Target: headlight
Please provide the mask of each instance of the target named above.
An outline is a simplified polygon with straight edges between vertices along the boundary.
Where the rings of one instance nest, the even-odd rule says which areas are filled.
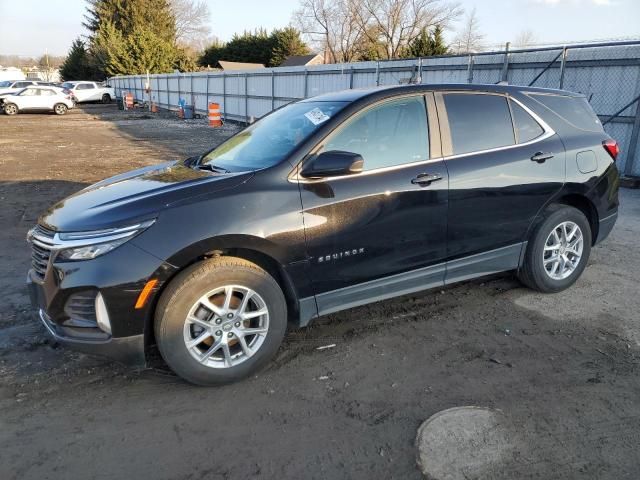
[[[57,234],[56,250],[59,250],[55,260],[70,261],[74,261],[87,260],[95,258],[111,251],[137,235],[153,224],[156,220],[152,220],[125,227],[93,231],[77,232],[62,232]]]

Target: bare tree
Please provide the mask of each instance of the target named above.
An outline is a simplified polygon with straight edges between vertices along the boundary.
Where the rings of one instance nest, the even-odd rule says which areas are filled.
[[[210,13],[206,1],[202,0],[170,0],[170,7],[175,18],[176,28],[176,39],[179,44],[190,47],[196,50],[201,50],[203,46],[206,46],[211,37],[211,29],[208,23],[210,19]]]
[[[522,31],[518,34],[513,42],[513,46],[516,47],[523,48],[528,47],[533,45],[537,42],[537,38],[533,31],[527,29]]]
[[[460,14],[459,4],[443,0],[301,0],[301,5],[293,19],[312,44],[321,45],[333,60],[346,62],[356,59],[364,44],[384,47],[384,56],[389,59],[400,57],[406,48],[423,30],[439,25],[446,26]]]
[[[459,4],[441,0],[359,0],[352,3],[355,18],[365,34],[375,32],[378,38],[368,38],[372,42],[382,41],[386,48],[386,57],[390,59],[400,57],[409,44],[419,35],[423,29],[429,29],[439,25],[446,28],[461,12]]]
[[[460,54],[477,52],[482,50],[485,36],[480,30],[480,26],[476,14],[475,7],[467,16],[462,28],[455,37],[452,44],[452,48],[454,52]]]
[[[362,30],[355,18],[353,6],[356,0],[301,0],[299,9],[294,13],[293,21],[314,48],[321,50],[325,53],[325,62],[348,62],[356,59],[359,41],[363,36]]]

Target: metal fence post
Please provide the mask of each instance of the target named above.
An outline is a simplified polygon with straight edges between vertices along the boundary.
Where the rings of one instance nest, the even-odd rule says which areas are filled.
[[[305,67],[304,80],[304,89],[303,98],[307,98],[308,96],[308,71]]]
[[[509,56],[510,42],[506,42],[505,49],[504,57],[503,66],[501,74],[501,81],[506,82],[508,79],[509,60]]]
[[[224,71],[223,70],[222,77],[223,86],[222,90],[223,106],[222,104],[223,114],[223,118],[225,122],[226,120],[226,75]]]
[[[209,73],[207,72],[205,76],[206,86],[205,92],[206,96],[205,103],[205,108],[208,114],[209,96]]]
[[[633,169],[636,158],[636,155],[638,151],[638,145],[640,138],[640,100],[636,102],[636,107],[635,118],[631,135],[629,143],[629,148],[625,164],[624,174],[627,176],[633,175]]]
[[[354,68],[352,64],[350,71],[349,88],[349,89],[353,89],[354,81]]]
[[[380,84],[380,63],[381,62],[377,61],[376,66],[376,86],[379,86]]]
[[[244,95],[245,105],[244,109],[245,117],[245,122],[249,124],[248,105],[248,75],[246,72],[244,75]]]
[[[564,84],[564,80],[566,65],[566,61],[568,53],[568,49],[565,47],[563,47],[561,61],[560,70],[559,89],[563,89]]]
[[[473,81],[473,74],[474,56],[471,54],[469,54],[468,64],[467,75],[467,83],[472,83]]]
[[[275,74],[272,68],[271,73],[271,110],[275,110]]]
[[[193,74],[191,71],[189,75],[190,81],[190,88],[191,100],[191,104],[193,108],[193,115],[195,119],[195,116],[196,110],[195,97],[193,85]]]

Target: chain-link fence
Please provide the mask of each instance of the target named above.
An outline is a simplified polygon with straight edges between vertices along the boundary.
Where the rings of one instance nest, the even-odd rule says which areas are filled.
[[[124,91],[133,93],[138,101],[153,102],[161,108],[177,109],[181,100],[192,107],[196,113],[206,114],[209,101],[220,103],[223,120],[247,121],[252,117],[257,118],[286,103],[327,92],[364,87],[405,83],[490,83],[505,82],[515,85],[565,89],[585,94],[610,135],[618,141],[621,147],[619,167],[622,174],[640,176],[640,150],[639,144],[640,124],[640,41],[570,45],[558,47],[478,53],[469,55],[445,56],[392,61],[321,65],[310,67],[285,67],[247,71],[178,73],[165,75],[120,76],[109,79],[119,97]]]

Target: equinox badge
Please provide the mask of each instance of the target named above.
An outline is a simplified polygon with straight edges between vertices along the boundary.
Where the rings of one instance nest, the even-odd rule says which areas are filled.
[[[327,262],[331,260],[337,260],[363,254],[365,250],[364,248],[355,249],[344,251],[338,252],[327,255],[323,255],[318,257],[318,263],[322,263]]]

